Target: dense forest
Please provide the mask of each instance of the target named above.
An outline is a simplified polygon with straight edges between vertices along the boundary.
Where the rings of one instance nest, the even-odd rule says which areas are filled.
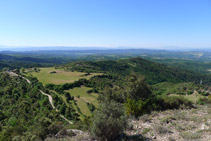
[[[61,121],[61,120],[56,112],[53,112],[46,96],[41,95],[38,89],[42,89],[42,85],[37,82],[33,82],[30,86],[26,81],[19,77],[11,77],[7,74],[1,73],[0,77],[1,89],[0,96],[1,94],[0,101],[1,101],[0,106],[1,111],[0,114],[0,140],[27,140],[44,139],[51,131],[47,127],[53,127],[55,123]]]
[[[202,79],[205,84],[210,84],[211,82],[211,75],[207,74],[202,74],[197,72],[184,69],[171,66],[163,65],[163,64],[150,61],[140,58],[133,58],[131,59],[125,59],[114,61],[87,61],[75,62],[65,65],[64,64],[64,68],[71,71],[90,72],[101,72],[114,76],[123,77],[132,73],[132,72],[136,73],[145,77],[146,81],[150,84],[154,84],[167,81],[176,83],[177,82],[194,82],[199,84]]]

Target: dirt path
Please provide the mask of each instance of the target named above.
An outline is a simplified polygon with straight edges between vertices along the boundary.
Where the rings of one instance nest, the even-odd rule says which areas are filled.
[[[26,80],[29,85],[31,82],[30,80],[22,76],[22,78]]]
[[[52,108],[56,110],[58,113],[58,109],[56,109],[53,103],[53,99],[51,95],[45,93],[41,90],[38,91],[42,92],[40,93],[46,96],[48,96],[50,104],[51,104]]]
[[[58,112],[58,108],[57,110],[53,103],[53,99],[51,95],[45,93],[41,90],[38,91],[42,92],[40,93],[46,96],[48,96],[50,104],[51,104],[52,108],[56,110],[56,112]],[[64,116],[60,114],[61,119],[62,118],[70,124],[73,124],[73,122],[72,122],[66,118]]]

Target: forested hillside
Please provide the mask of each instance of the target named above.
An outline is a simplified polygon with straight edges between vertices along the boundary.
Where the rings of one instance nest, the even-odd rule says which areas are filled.
[[[202,79],[204,84],[211,84],[211,75],[207,75],[198,73],[193,71],[183,69],[154,62],[150,61],[140,58],[132,58],[130,59],[125,59],[114,61],[86,61],[74,62],[63,66],[67,70],[73,71],[88,72],[102,72],[110,75],[119,77],[123,77],[132,73],[136,73],[145,77],[146,81],[150,84],[154,84],[167,81],[170,82],[194,82],[199,84]]]
[[[52,57],[44,57],[30,56],[18,55],[0,54],[0,69],[7,68],[13,69],[17,68],[26,67],[24,68],[37,67],[52,66],[58,64],[66,63],[71,61],[71,59],[65,60],[67,59]]]
[[[45,139],[49,135],[53,134],[62,128],[65,122],[60,118],[59,113],[53,110],[49,102],[48,97],[41,94],[39,89],[43,89],[42,84],[36,81],[36,79],[32,80],[32,84],[28,84],[27,81],[20,77],[12,77],[5,73],[1,73],[0,76],[0,135],[0,141],[19,140],[41,140]]]

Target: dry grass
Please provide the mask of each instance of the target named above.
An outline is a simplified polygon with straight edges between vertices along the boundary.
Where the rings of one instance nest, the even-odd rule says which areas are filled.
[[[159,124],[157,124],[152,128],[154,129],[156,133],[160,134],[164,134],[171,133],[171,131],[166,127]]]
[[[145,139],[146,138],[153,140],[162,141],[170,141],[181,140],[179,141],[188,140],[199,140],[206,141],[211,140],[211,120],[210,107],[209,107],[205,105],[203,106],[198,106],[197,109],[193,109],[173,110],[169,110],[161,112],[157,112],[156,114],[152,113],[154,115],[144,115],[137,120],[133,119],[130,123],[135,127],[131,130],[126,131],[126,135],[143,135]]]

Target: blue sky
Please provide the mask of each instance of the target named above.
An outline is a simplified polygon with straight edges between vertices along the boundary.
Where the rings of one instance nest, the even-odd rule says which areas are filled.
[[[204,47],[208,48],[211,47],[211,0],[0,0],[0,45],[19,46],[82,46],[117,47],[121,46],[128,47],[157,48],[173,46],[187,47],[191,47],[195,48]]]

